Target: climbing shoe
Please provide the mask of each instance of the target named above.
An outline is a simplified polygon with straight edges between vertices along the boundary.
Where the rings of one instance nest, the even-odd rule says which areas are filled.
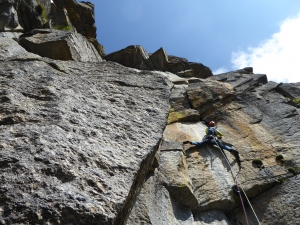
[[[241,162],[240,158],[239,153],[237,150],[233,149],[229,152],[236,158],[236,159],[239,166],[240,168],[241,166]]]

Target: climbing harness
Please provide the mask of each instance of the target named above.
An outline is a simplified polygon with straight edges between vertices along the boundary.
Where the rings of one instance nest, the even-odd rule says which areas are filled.
[[[234,175],[233,169],[225,153],[218,144],[215,137],[214,141],[215,143],[222,153],[228,164],[230,168],[231,173],[236,184],[237,191],[239,195],[243,210],[245,217],[245,218],[247,225],[249,225],[248,219],[245,207],[243,201],[242,196],[240,190],[241,188],[243,192],[257,220],[259,225],[261,225],[261,224],[250,202],[245,192],[242,187],[239,187],[238,179],[237,178],[240,171],[240,167],[238,172]]]

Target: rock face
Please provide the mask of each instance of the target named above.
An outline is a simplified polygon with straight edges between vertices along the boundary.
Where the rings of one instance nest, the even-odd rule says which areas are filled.
[[[189,77],[206,78],[213,75],[212,74],[211,70],[207,67],[200,63],[195,63],[189,62],[183,58],[172,56],[168,56],[163,48],[158,49],[157,51],[149,56],[143,47],[139,46],[128,46],[126,48],[116,52],[111,53],[105,56],[105,60],[117,62],[125,66],[144,70],[148,70],[167,71],[176,74],[181,77]]]
[[[300,129],[298,101],[299,95],[299,84],[279,84],[272,82],[268,82],[265,75],[252,74],[249,68],[231,72],[189,84],[177,85],[173,88],[170,100],[171,108],[169,116],[175,111],[191,108],[201,112],[203,121],[180,122],[176,121],[169,123],[164,132],[164,141],[181,143],[186,140],[199,141],[205,135],[204,131],[206,127],[205,123],[211,120],[218,122],[218,129],[223,132],[229,145],[234,144],[243,160],[240,172],[234,157],[229,152],[225,152],[229,160],[229,165],[220,150],[214,146],[194,147],[188,144],[184,145],[182,149],[187,169],[184,180],[190,180],[189,191],[197,200],[198,206],[187,208],[181,210],[181,215],[185,215],[184,219],[177,215],[178,209],[173,207],[172,201],[181,202],[169,189],[169,201],[162,206],[148,202],[151,195],[144,194],[149,186],[145,185],[132,213],[129,221],[141,221],[142,214],[148,218],[150,222],[144,224],[246,224],[244,216],[241,209],[235,213],[235,210],[240,208],[240,201],[235,191],[233,177],[230,170],[231,165],[235,175],[239,171],[238,177],[240,186],[246,194],[254,203],[254,210],[259,212],[259,220],[271,224],[275,221],[263,212],[267,211],[272,215],[280,211],[282,207],[298,207],[296,202],[298,198],[296,191],[290,192],[291,183],[296,182],[292,177],[300,172],[299,165],[299,141],[297,137]],[[154,175],[156,183],[151,186],[151,193],[157,193],[164,188],[166,179],[160,180],[161,174],[165,169],[165,165],[160,165]],[[173,220],[166,217],[164,221],[158,222],[151,216],[151,211],[158,207],[168,210],[168,215],[173,215],[179,220]],[[280,221],[284,224],[297,224],[298,214],[293,212],[284,214],[279,212]],[[293,200],[285,202],[279,193],[291,193]],[[160,156],[167,157],[177,165],[173,155],[168,156],[161,151]],[[251,224],[257,224],[255,217],[251,216]],[[179,171],[174,170],[178,179],[182,177]],[[136,209],[144,205],[142,213]],[[261,161],[263,165],[259,166],[254,162]],[[260,207],[260,201],[267,201]],[[269,199],[274,199],[274,203],[270,204]],[[289,184],[283,180],[290,178]],[[249,205],[244,198],[244,204]],[[168,162],[165,158],[163,163]],[[249,209],[248,214],[252,215]],[[265,193],[262,197],[261,193]]]
[[[104,55],[104,50],[94,41],[93,5],[87,2],[79,3],[73,0],[54,0],[53,5],[47,0],[2,0],[1,4],[0,65],[0,224],[138,224],[161,225],[171,224],[196,225],[246,225],[236,185],[237,178],[250,224],[258,224],[246,200],[245,194],[250,200],[261,224],[298,224],[300,158],[299,121],[300,83],[288,84],[269,82],[265,74],[254,74],[251,67],[213,76],[209,68],[199,63],[192,63],[183,58],[167,55],[163,48],[150,55],[140,46],[131,46],[106,56],[107,61],[103,61],[97,51]],[[204,145],[197,147],[185,141],[200,141],[205,135],[205,130],[210,120],[215,120],[218,129],[224,134],[223,143],[237,148],[243,161],[240,169],[235,159],[228,151],[222,151],[215,145]],[[60,31],[48,29],[53,23],[71,27],[69,31]],[[32,13],[27,18],[24,13]]]
[[[51,59],[62,60],[70,60],[82,62],[101,62],[102,60],[100,56],[92,44],[86,40],[86,38],[80,34],[68,31],[59,31],[53,30],[44,29],[40,30],[32,30],[32,31],[20,36],[19,39],[20,44],[28,51],[39,55],[43,57],[47,57]]]
[[[46,9],[42,2],[43,1],[31,0],[24,1],[22,0],[15,0],[14,3],[14,7],[16,8],[17,14],[20,24],[24,29],[25,32],[29,31],[33,29],[38,29],[43,28],[43,24],[47,22],[48,19]]]
[[[103,57],[105,54],[104,46],[98,43],[96,36],[96,31],[94,15],[94,5],[88,2],[78,2],[74,0],[69,1],[59,0],[49,1],[51,0],[2,0],[0,3],[0,31],[13,32],[29,32],[35,29],[50,28],[57,30],[73,31],[86,37],[89,42],[93,44],[98,53]]]
[[[15,41],[13,39],[0,37],[0,60],[6,60],[11,59],[9,60],[16,59],[37,59],[41,58],[40,56],[32,53],[27,52],[24,48],[23,48]]]
[[[52,10],[51,14],[52,22],[51,20],[53,26],[58,28],[65,25],[69,26],[71,25],[75,31],[88,38],[96,38],[96,31],[94,15],[94,5],[89,2],[78,2],[75,0],[53,0],[54,4],[52,4],[51,9]]]
[[[253,201],[253,205],[256,210],[256,213],[258,218],[262,224],[271,225],[276,221],[276,224],[298,224],[300,219],[299,207],[300,189],[298,188],[300,183],[300,177],[299,175],[293,179],[287,180],[285,184],[276,187],[267,192],[262,194],[259,198]],[[247,212],[249,224],[257,224],[257,220],[251,211],[248,208]],[[236,218],[243,224],[247,223],[246,222],[243,213],[239,210],[236,214]]]
[[[113,224],[122,224],[127,217],[142,184],[151,166],[165,126],[168,111],[169,85],[163,76],[144,73],[140,74],[135,71],[110,62],[94,63],[83,63],[68,61],[53,61],[44,58],[11,60],[3,56],[1,63],[0,147],[1,151],[0,157],[1,177],[0,198],[2,203],[0,207],[0,222],[6,224],[26,223],[35,224],[59,224]],[[10,47],[5,49],[1,43],[1,51],[10,51]]]
[[[17,31],[23,30],[19,23],[17,13],[14,7],[14,0],[2,0],[0,3],[1,4],[0,11],[0,31],[6,31],[15,30],[19,30]]]

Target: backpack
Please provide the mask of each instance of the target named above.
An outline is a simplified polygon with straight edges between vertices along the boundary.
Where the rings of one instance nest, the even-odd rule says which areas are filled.
[[[209,127],[208,129],[207,138],[211,140],[211,139],[215,139],[213,138],[217,136],[217,131],[215,127]]]

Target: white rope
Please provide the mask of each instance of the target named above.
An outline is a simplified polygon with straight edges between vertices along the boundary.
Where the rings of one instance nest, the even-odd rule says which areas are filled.
[[[253,207],[244,190],[242,187],[238,186],[238,182],[237,177],[239,173],[239,172],[234,176],[232,167],[231,166],[225,153],[220,147],[217,143],[215,139],[215,142],[218,147],[222,153],[226,160],[230,168],[233,178],[237,184],[237,187],[238,189],[241,188],[246,198],[248,203],[250,206],[253,212],[253,213],[257,220],[259,225],[261,225],[261,224],[255,212]],[[247,224],[248,224],[248,220],[246,214],[246,212],[244,211],[246,219]],[[241,200],[242,202],[242,199]]]
[[[230,168],[232,176],[236,183],[237,189],[239,195],[243,210],[245,218],[247,225],[249,225],[249,224],[248,220],[247,215],[243,201],[239,188],[239,186],[237,177],[238,173],[235,177],[233,171],[233,170],[227,157],[225,153],[218,144],[215,138],[214,140],[219,149],[222,153]]]
[[[248,203],[250,206],[253,212],[253,213],[255,216],[257,220],[259,225],[261,225],[261,224],[252,206],[249,199],[248,198],[243,188],[241,187],[240,187],[242,190],[248,202]]]

